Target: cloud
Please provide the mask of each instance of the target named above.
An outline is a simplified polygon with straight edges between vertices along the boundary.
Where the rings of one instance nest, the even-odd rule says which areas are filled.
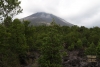
[[[95,25],[99,23],[96,23],[100,21],[99,19],[100,15],[100,0],[19,0],[23,3],[21,3],[21,7],[23,8],[23,13],[18,15],[19,16],[15,16],[19,18],[25,17],[34,13],[39,12],[44,12],[51,13],[62,18],[71,23],[77,25],[81,26],[82,25],[89,27],[87,26],[93,26],[95,23]]]
[[[100,14],[100,8],[99,7],[95,7],[82,14],[81,14],[73,17],[67,18],[71,20],[69,21],[77,24],[77,25],[82,26],[82,25],[87,27],[98,26],[100,26],[100,19],[99,20]],[[98,24],[99,24],[99,25],[98,25]]]

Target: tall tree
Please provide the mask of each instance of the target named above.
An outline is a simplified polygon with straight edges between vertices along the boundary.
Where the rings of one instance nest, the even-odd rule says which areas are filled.
[[[21,2],[17,0],[0,0],[0,19],[5,19],[10,16],[10,17],[14,17],[13,16],[18,14],[22,12],[22,10],[20,6],[20,4]]]
[[[40,67],[61,67],[61,57],[60,52],[61,48],[60,37],[58,34],[55,33],[57,32],[53,27],[48,31],[51,31],[46,34],[44,34],[44,36],[42,40],[41,52],[41,56],[39,61]]]
[[[97,53],[97,57],[100,58],[100,41],[99,41],[97,46],[96,49]]]
[[[89,47],[85,50],[85,54],[88,55],[96,55],[96,48],[93,42],[92,42]]]
[[[28,46],[26,42],[25,31],[25,29],[24,24],[20,23],[22,22],[17,19],[15,19],[9,27],[9,31],[11,34],[9,42],[10,46],[9,49],[10,47],[10,51],[11,49],[13,53],[18,54],[15,56],[19,57],[16,59],[19,59],[21,65],[22,64],[26,64],[25,59],[26,54],[28,50]]]
[[[81,39],[78,39],[77,43],[76,48],[81,49],[83,45]]]

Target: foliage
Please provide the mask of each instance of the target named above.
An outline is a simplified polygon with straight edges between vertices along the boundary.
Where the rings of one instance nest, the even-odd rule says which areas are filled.
[[[79,38],[76,45],[77,50],[78,49],[81,49],[83,45],[81,40]]]
[[[70,49],[70,51],[75,49],[75,46],[73,42],[68,48],[69,51]]]
[[[51,31],[46,34],[43,34],[46,36],[43,37],[41,49],[41,56],[39,60],[40,67],[61,67],[61,57],[60,52],[62,45],[61,47],[60,38],[59,37],[61,36],[56,34],[57,31],[52,27],[51,26],[50,30]]]
[[[100,42],[98,42],[98,44],[96,48],[97,53],[97,57],[100,58]]]
[[[5,24],[0,24],[0,66],[3,67],[13,67],[13,66],[17,67],[21,67],[21,65],[27,64],[27,60],[29,59],[28,55],[29,57],[28,53],[33,53],[34,57],[35,55],[35,53],[39,53],[39,60],[38,62],[40,67],[61,67],[62,65],[62,60],[63,54],[67,53],[68,52],[63,53],[66,49],[71,51],[74,50],[80,49],[84,50],[85,54],[88,55],[98,55],[96,56],[100,57],[100,28],[98,27],[89,28],[85,28],[83,25],[82,27],[74,26],[70,27],[66,26],[60,26],[58,25],[53,21],[50,26],[43,25],[39,26],[32,26],[29,21],[22,21],[22,22],[18,19],[14,19],[13,22],[11,17],[7,17],[7,19],[3,20],[7,23]],[[24,62],[24,64],[21,63]],[[64,45],[64,49],[63,47]],[[34,58],[33,59],[34,61]]]
[[[85,50],[85,54],[88,55],[96,55],[96,45],[95,47],[94,43],[91,43],[89,47]]]
[[[19,4],[22,3],[20,1],[16,0],[0,0],[0,18],[4,18],[3,17],[5,18],[9,16],[12,17],[17,14],[21,12],[22,12],[22,10]]]

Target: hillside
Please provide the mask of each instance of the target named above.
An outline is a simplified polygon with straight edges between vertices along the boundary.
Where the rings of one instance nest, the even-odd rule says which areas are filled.
[[[25,19],[23,20],[27,20],[31,22],[31,25],[39,25],[43,24],[50,25],[50,23],[54,20],[56,24],[63,26],[72,26],[74,25],[70,23],[59,17],[55,16],[55,15],[43,12],[38,12],[36,13],[31,15],[27,17],[21,19],[21,20]]]
[[[7,27],[2,24],[0,24],[0,61],[0,66],[3,67],[13,67],[13,65],[16,67],[85,67],[90,66],[90,67],[94,66],[96,67],[100,67],[100,29],[99,27],[87,28],[83,26],[80,27],[76,26],[70,26],[72,27],[66,26],[60,26],[55,24],[48,26],[43,25],[37,26],[29,26],[29,22],[28,21],[24,21],[22,22],[18,19],[14,19],[16,20],[10,21],[9,26],[7,26]],[[91,55],[96,56],[96,62],[90,63],[92,62],[87,62],[87,55]]]

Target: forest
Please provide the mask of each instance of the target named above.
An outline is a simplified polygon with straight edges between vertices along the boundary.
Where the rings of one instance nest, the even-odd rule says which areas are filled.
[[[38,61],[39,67],[62,67],[62,57],[66,56],[68,55],[66,51],[80,50],[84,52],[84,55],[82,56],[91,55],[96,55],[98,58],[99,60],[100,56],[100,38],[99,40],[100,34],[100,29],[99,27],[87,28],[83,26],[80,27],[76,26],[68,27],[70,26],[61,26],[57,25],[54,21],[52,21],[50,26],[43,25],[39,26],[35,26],[31,25],[32,26],[28,25],[31,23],[28,21],[21,21],[18,19],[14,19],[13,21],[9,20],[9,22],[10,22],[8,26],[3,25],[5,24],[0,24],[0,66],[3,67],[11,67],[15,66],[16,67],[20,67],[22,65],[27,65],[29,61],[28,62],[30,55],[29,57],[29,52],[32,56],[31,59],[35,60],[35,55],[33,54],[37,53],[39,54],[38,59]]]
[[[13,16],[18,14],[22,12],[22,10],[19,4],[21,3],[20,1],[16,0],[0,0],[0,67],[37,67],[66,67],[68,66],[63,66],[64,57],[70,57],[69,52],[74,51],[81,51],[79,56],[82,58],[88,55],[93,55],[97,56],[97,62],[99,62],[100,56],[100,28],[98,27],[87,28],[83,26],[80,27],[76,25],[70,27],[68,26],[63,26],[57,25],[55,21],[53,20],[49,26],[43,25],[38,26],[30,25],[30,22],[28,21],[20,21],[20,19],[13,19]],[[33,66],[28,66],[28,65],[32,65]],[[73,65],[74,67],[76,66],[74,65]],[[75,63],[70,63],[73,64]],[[70,67],[69,65],[68,67]]]

